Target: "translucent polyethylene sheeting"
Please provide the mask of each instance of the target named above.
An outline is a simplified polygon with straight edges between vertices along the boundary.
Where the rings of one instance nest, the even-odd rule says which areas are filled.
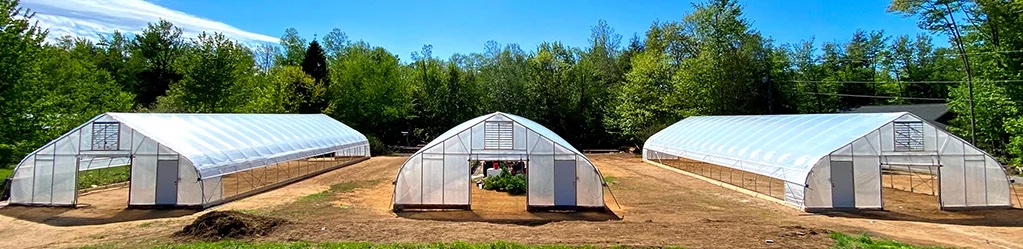
[[[871,113],[869,114],[815,114],[793,115],[731,116],[700,116],[686,118],[653,135],[646,141],[644,148],[675,155],[699,157],[719,161],[715,163],[725,166],[732,166],[737,160],[742,162],[742,170],[772,177],[795,183],[804,183],[810,170],[821,158],[903,115],[905,113]]]
[[[456,126],[436,138],[410,157],[399,171],[395,183],[394,204],[451,205],[469,205],[469,160],[527,160],[528,206],[554,206],[554,160],[573,160],[576,167],[577,177],[576,186],[577,206],[599,207],[604,205],[603,198],[603,180],[592,164],[577,150],[559,136],[548,129],[530,120],[514,115],[502,113],[494,113],[472,119]],[[499,149],[484,148],[485,124],[487,122],[513,122],[511,147]]]
[[[134,113],[109,113],[110,116],[146,136],[175,151],[192,162],[202,179],[236,172],[259,166],[332,152],[338,148],[354,144],[367,143],[366,137],[357,131],[325,115],[279,114],[156,114]]]

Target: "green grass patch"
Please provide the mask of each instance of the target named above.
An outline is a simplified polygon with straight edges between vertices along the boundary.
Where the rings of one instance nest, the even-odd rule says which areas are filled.
[[[322,200],[326,199],[331,196],[338,193],[342,193],[352,191],[364,187],[376,185],[380,180],[373,180],[371,181],[366,181],[346,182],[332,185],[329,189],[321,192],[305,196],[299,198],[298,201],[302,201],[304,202]]]
[[[325,191],[324,191],[300,197],[297,201],[304,202],[319,200],[325,199],[332,194],[329,190]]]
[[[613,176],[604,176],[603,179],[607,184],[615,184],[617,182],[617,178]]]
[[[257,249],[264,248],[316,248],[331,249],[335,248],[342,249],[368,248],[381,249],[417,249],[422,248],[445,249],[534,249],[565,249],[588,248],[599,248],[594,246],[543,245],[524,245],[516,243],[502,242],[476,243],[455,242],[453,243],[401,243],[383,244],[360,242],[334,242],[320,243],[298,242],[251,242],[229,241],[221,241],[217,242],[199,242],[158,246],[153,248],[170,249],[186,248],[193,249],[218,248],[253,248]]]
[[[0,168],[0,180],[6,179],[6,178],[10,177],[13,173],[13,169],[4,168]]]
[[[91,188],[94,186],[102,186],[110,184],[128,181],[130,176],[130,167],[126,165],[125,166],[121,166],[106,168],[83,171],[79,172],[78,189],[86,189]]]
[[[864,234],[857,236],[852,236],[837,232],[833,232],[829,235],[834,239],[836,243],[834,248],[841,249],[925,249],[923,248],[932,249],[938,249],[943,247],[929,247],[915,246],[891,240],[879,239],[872,238],[868,235]]]

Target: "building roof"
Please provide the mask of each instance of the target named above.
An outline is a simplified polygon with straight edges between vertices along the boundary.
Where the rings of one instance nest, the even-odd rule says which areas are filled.
[[[944,130],[946,121],[942,118],[949,113],[949,110],[946,103],[937,103],[935,104],[923,104],[901,105],[886,105],[864,106],[850,110],[849,113],[880,113],[903,112],[908,112],[913,114],[938,126]]]
[[[835,151],[908,113],[865,113],[733,116],[698,116],[686,118],[664,129],[650,137],[645,143],[644,148],[697,160],[719,164],[799,184],[805,183],[806,176],[818,161]]]

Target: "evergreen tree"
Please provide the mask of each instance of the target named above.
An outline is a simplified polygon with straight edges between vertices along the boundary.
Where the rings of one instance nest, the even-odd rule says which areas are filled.
[[[164,96],[172,84],[181,80],[183,76],[180,71],[177,63],[184,52],[185,46],[181,30],[168,21],[162,19],[157,23],[150,23],[145,30],[133,40],[131,56],[140,61],[142,69],[137,74],[137,85],[135,86],[136,102],[139,106],[147,107],[156,102],[157,97]]]
[[[327,62],[323,49],[315,39],[309,45],[307,49],[301,65],[303,71],[312,78],[318,86],[312,88],[319,88],[328,89],[330,80],[328,76]],[[317,96],[309,86],[304,84],[295,85],[296,94],[303,100],[299,108],[299,113],[320,113],[326,108],[327,102],[321,96]]]

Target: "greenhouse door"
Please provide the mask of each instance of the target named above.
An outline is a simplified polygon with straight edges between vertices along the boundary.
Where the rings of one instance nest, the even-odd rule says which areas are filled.
[[[554,168],[554,206],[575,206],[577,201],[576,198],[576,161],[555,161]]]
[[[157,163],[155,205],[175,205],[177,196],[178,164],[178,160],[158,160]]]
[[[832,202],[832,206],[835,208],[855,208],[855,191],[853,171],[853,162],[839,161],[831,161]]]

